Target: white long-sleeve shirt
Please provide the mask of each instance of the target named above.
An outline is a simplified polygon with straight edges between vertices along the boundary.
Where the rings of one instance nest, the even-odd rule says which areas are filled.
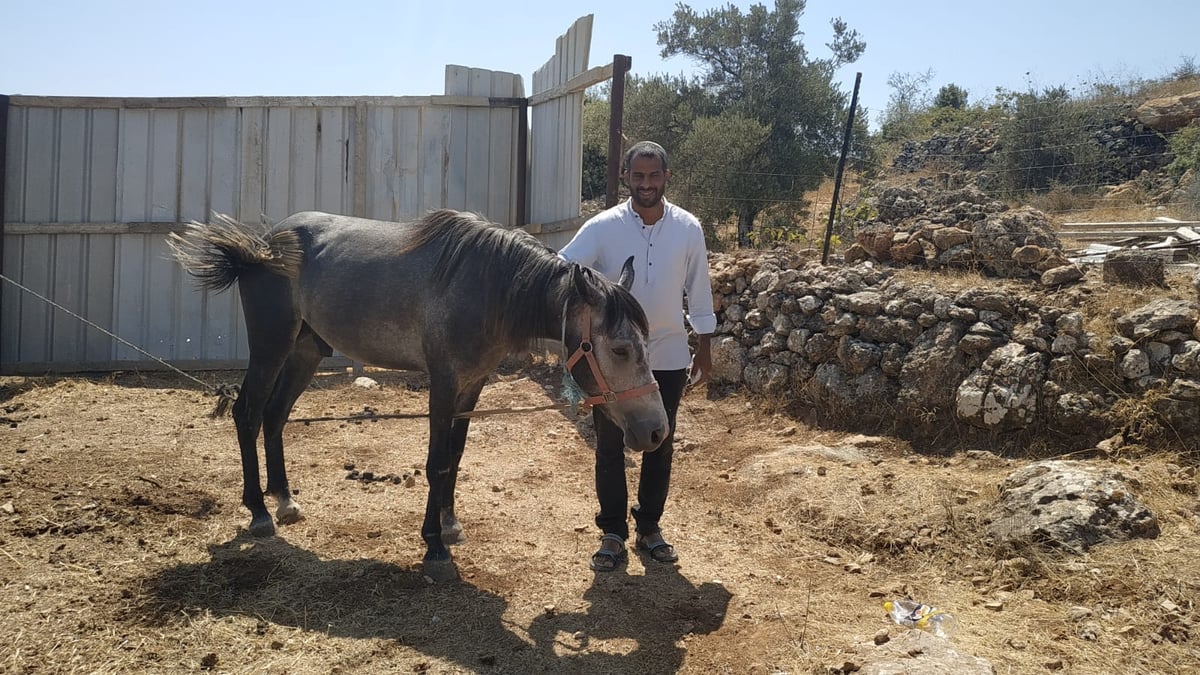
[[[691,360],[684,322],[683,296],[686,292],[688,306],[686,318],[697,334],[711,334],[716,328],[707,255],[702,227],[694,215],[664,200],[664,214],[654,225],[644,225],[629,199],[589,219],[559,254],[563,258],[592,268],[614,281],[618,279],[625,259],[634,256],[634,280],[631,291],[646,312],[649,325],[649,365],[654,370],[677,370],[687,368]]]

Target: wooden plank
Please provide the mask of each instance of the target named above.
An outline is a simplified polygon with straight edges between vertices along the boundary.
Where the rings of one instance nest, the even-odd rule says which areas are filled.
[[[410,107],[396,108],[396,167],[398,178],[397,208],[396,219],[400,221],[417,220],[421,214],[421,109]]]
[[[150,196],[149,213],[149,221],[179,221],[179,153],[181,110],[154,110],[151,114],[152,133],[151,142],[151,161],[149,169]]]
[[[209,182],[210,176],[209,153],[211,145],[209,138],[209,111],[200,109],[182,111],[179,167],[179,220],[189,220],[208,221],[208,195],[211,190]]]
[[[0,205],[0,217],[5,223],[24,222],[24,187],[27,179],[25,170],[27,141],[26,136],[28,109],[9,106],[8,111],[8,124],[5,129],[4,168],[0,177],[4,182],[0,187],[4,203]],[[13,269],[6,265],[3,269]],[[4,260],[9,258],[5,253]]]
[[[116,270],[115,257],[115,237],[107,235],[89,236],[85,235],[86,253],[83,263],[86,282],[85,301],[86,317],[98,325],[111,331],[113,327],[114,291]],[[114,358],[116,343],[112,338],[89,326],[84,334],[83,360],[88,361],[106,361]]]
[[[366,213],[367,132],[367,120],[368,104],[360,101],[354,106],[354,122],[353,147],[351,167],[351,172],[353,203],[352,215],[363,217]]]
[[[19,331],[17,360],[51,360],[52,312],[57,310],[28,294],[23,294],[17,326]],[[43,235],[31,235],[24,238],[19,266],[11,267],[6,266],[19,282],[34,291],[53,300],[52,277],[52,237]]]
[[[367,187],[365,217],[394,221],[398,207],[394,189],[395,179],[395,150],[394,141],[396,120],[393,109],[386,107],[371,107],[368,112],[367,169]]]
[[[317,129],[318,110],[313,108],[292,108],[292,133],[290,167],[291,171],[289,209],[286,215],[316,209],[317,159]]]
[[[1200,234],[1190,227],[1182,226],[1175,230],[1175,235],[1187,242],[1191,242],[1200,241]]]
[[[60,110],[57,127],[58,135],[57,151],[55,155],[55,167],[56,171],[54,220],[84,220],[86,192],[85,188],[88,115],[88,111],[78,109]]]
[[[348,170],[348,141],[347,116],[344,108],[330,107],[320,109],[317,131],[317,181],[315,209],[323,211],[342,214],[349,213],[345,198],[345,189],[349,179]]]
[[[447,149],[446,190],[444,206],[460,210],[466,208],[466,193],[467,173],[466,168],[468,144],[468,115],[466,110],[452,109],[450,115],[450,137]],[[470,94],[470,69],[462,66],[448,65],[445,70],[445,90],[447,94],[458,95]]]
[[[91,110],[90,115],[89,161],[87,169],[88,179],[87,207],[85,218],[89,221],[115,221],[119,194],[118,188],[120,131],[120,116],[118,110]]]
[[[263,212],[271,222],[277,222],[287,217],[292,211],[290,206],[292,129],[291,108],[268,108],[265,138],[264,177],[265,181],[264,206]],[[260,223],[262,218],[257,218],[252,223]]]
[[[146,304],[147,288],[146,268],[147,256],[146,238],[152,235],[124,235],[117,238],[115,247],[116,273],[114,293],[114,311],[113,332],[129,342],[145,347],[146,341],[146,316],[144,310]],[[114,346],[114,358],[121,361],[137,361],[145,359],[134,350],[123,344],[117,342]]]
[[[62,223],[57,222],[37,223],[10,223],[5,226],[6,233],[14,235],[40,235],[78,234],[93,235],[136,234],[180,232],[186,228],[186,222],[146,222],[84,222]]]
[[[69,310],[87,317],[84,299],[84,288],[86,284],[83,277],[85,255],[83,235],[59,235],[52,238],[51,264],[53,278],[50,298]],[[51,330],[50,359],[55,360],[81,360],[84,355],[83,332],[84,324],[62,311],[51,308],[50,313]]]
[[[8,166],[8,172],[21,172],[25,173],[23,201],[23,209],[18,218],[22,221],[33,221],[52,220],[54,215],[56,170],[54,165],[56,156],[55,150],[57,138],[57,111],[45,108],[29,110],[26,120],[26,151],[23,166]]]
[[[122,110],[120,116],[119,147],[118,151],[117,212],[118,221],[150,221],[148,203],[149,197],[150,139],[151,130],[150,111],[144,110]]]
[[[238,135],[240,111],[219,109],[208,111],[209,126],[208,135],[208,192],[203,214],[195,219],[206,223],[213,212],[237,217],[239,197],[239,165],[240,155]]]
[[[22,306],[28,294],[8,283],[0,282],[0,347],[0,364],[6,369],[19,360],[20,354],[21,320]],[[6,275],[15,275],[19,272],[21,262],[24,256],[24,237],[5,234],[4,239],[2,266]]]
[[[613,75],[613,63],[592,68],[572,77],[562,84],[554,86],[529,98],[529,105],[536,105],[549,102],[555,99],[574,94],[580,93],[591,87],[611,79]]]
[[[351,108],[361,102],[368,105],[391,106],[423,106],[427,105],[488,107],[492,103],[485,97],[431,95],[415,96],[319,96],[305,97],[283,96],[231,97],[82,97],[13,95],[9,98],[11,107],[60,109],[67,108],[102,109],[181,109],[210,108],[223,109],[285,107],[289,108],[306,107],[318,108],[331,107]]]
[[[1125,229],[1141,227],[1156,228],[1162,228],[1166,225],[1177,226],[1200,226],[1200,221],[1180,221],[1176,220],[1166,221],[1153,220],[1155,221],[1122,221],[1100,222],[1077,222],[1063,223],[1060,228],[1112,228]]]
[[[448,169],[452,130],[451,109],[428,107],[422,109],[421,136],[422,140],[420,192],[420,213],[449,206],[449,174]]]
[[[467,127],[464,173],[463,197],[465,209],[488,217],[488,202],[490,155],[491,147],[490,138],[490,118],[492,113],[491,109],[473,108],[466,111]],[[491,71],[477,68],[468,69],[467,77],[470,93],[474,95],[491,95]]]
[[[487,170],[488,196],[486,212],[491,220],[510,225],[514,224],[516,219],[515,178],[516,125],[517,111],[510,109],[493,109],[489,117],[490,128],[489,133],[490,142],[489,165]],[[491,88],[494,93],[501,95],[514,95],[516,87],[516,76],[508,73],[494,72],[492,76]]]
[[[183,317],[197,314],[181,302],[183,271],[171,256],[164,237],[155,235],[144,235],[146,239],[145,277],[147,289],[144,298],[143,322],[143,342],[137,344],[143,349],[160,358],[179,358],[180,323]],[[145,356],[138,354],[136,360],[145,360]]]
[[[260,215],[265,211],[264,193],[265,187],[264,143],[265,139],[266,108],[246,108],[240,111],[241,122],[240,145],[240,169],[239,199],[235,217],[242,222],[259,222]]]

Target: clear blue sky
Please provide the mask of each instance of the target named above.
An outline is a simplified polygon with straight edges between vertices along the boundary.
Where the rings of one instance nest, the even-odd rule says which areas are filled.
[[[568,0],[280,1],[228,0],[7,0],[1,12],[4,37],[0,42],[0,93],[77,96],[323,95],[421,95],[442,93],[446,63],[522,74],[528,95],[533,71],[553,54],[554,40],[582,15],[595,14],[590,66],[607,64],[615,53],[631,55],[635,75],[692,73],[695,64],[679,57],[663,61],[652,25],[671,17],[673,2],[610,0],[587,3]],[[933,90],[951,81],[968,90],[971,102],[990,98],[997,86],[1016,89],[1165,76],[1188,56],[1200,60],[1200,0],[1170,0],[1145,6],[1109,0],[960,0],[858,1],[810,0],[802,19],[805,44],[813,55],[828,55],[829,19],[841,15],[867,42],[865,56],[843,70],[843,91],[850,92],[856,70],[863,73],[861,100],[875,123],[888,101],[890,74],[934,71]],[[697,0],[689,4],[698,11],[725,3]],[[741,0],[733,3],[745,9],[753,3]]]

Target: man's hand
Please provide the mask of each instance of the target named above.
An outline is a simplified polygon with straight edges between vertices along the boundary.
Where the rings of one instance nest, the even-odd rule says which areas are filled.
[[[689,383],[688,387],[693,387],[703,385],[708,381],[712,367],[711,362],[710,335],[708,334],[697,335],[697,347],[693,359],[691,369],[692,379]]]

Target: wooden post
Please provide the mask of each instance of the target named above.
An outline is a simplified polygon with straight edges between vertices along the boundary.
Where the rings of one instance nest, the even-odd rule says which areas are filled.
[[[613,70],[610,100],[610,120],[605,207],[610,208],[618,204],[619,184],[623,147],[622,138],[622,125],[626,75],[631,70],[631,57],[617,54],[613,59]]]
[[[827,263],[830,244],[839,196],[840,188],[846,159],[851,141],[853,126],[862,72],[858,72],[856,77],[844,135],[843,144],[836,171],[834,188],[822,253],[822,265]]]

